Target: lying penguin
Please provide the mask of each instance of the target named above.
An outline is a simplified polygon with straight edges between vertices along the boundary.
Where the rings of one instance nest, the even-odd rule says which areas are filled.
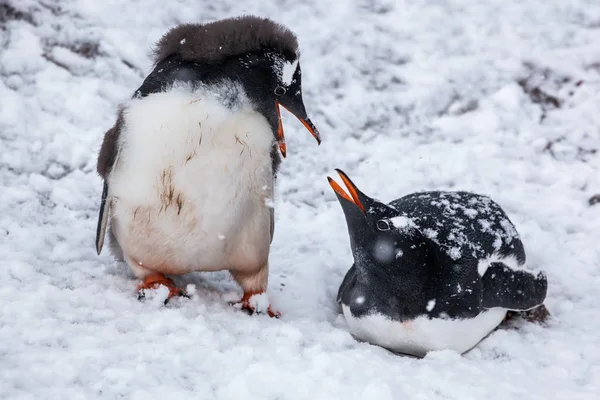
[[[448,192],[438,191],[414,193],[393,201],[387,205],[363,194],[341,170],[337,170],[348,190],[349,195],[332,178],[328,179],[343,209],[347,223],[354,263],[343,280],[337,297],[351,333],[357,338],[398,352],[422,357],[429,351],[449,349],[462,353],[472,348],[502,322],[509,310],[529,310],[542,305],[547,293],[547,282],[544,272],[535,273],[525,267],[525,252],[517,231],[502,209],[488,197],[466,192]]]
[[[137,287],[142,292],[163,285],[169,288],[169,297],[184,294],[167,275],[180,275],[195,271],[229,270],[245,292],[240,302],[243,309],[254,311],[250,298],[266,291],[268,278],[268,256],[274,230],[274,216],[271,202],[280,155],[285,156],[286,150],[280,113],[281,106],[293,113],[320,143],[319,133],[308,117],[303,103],[297,38],[290,30],[268,19],[247,16],[200,24],[179,25],[160,38],[155,50],[155,67],[131,99],[121,107],[115,125],[106,132],[98,158],[97,169],[104,182],[95,246],[100,255],[107,227],[112,251],[118,259],[125,260],[135,275],[144,281]],[[270,316],[277,315],[269,309]]]

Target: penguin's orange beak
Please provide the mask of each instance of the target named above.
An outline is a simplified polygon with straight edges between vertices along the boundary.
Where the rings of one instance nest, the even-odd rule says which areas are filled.
[[[278,138],[279,146],[281,153],[284,158],[286,157],[286,146],[283,128],[280,110],[280,103],[276,101],[276,106],[278,122]]]
[[[360,208],[363,213],[365,212],[364,206],[361,202],[358,193],[358,189],[343,171],[336,169],[341,178],[348,190],[349,194],[347,194],[341,186],[335,182],[332,178],[328,176],[327,178],[330,185],[337,195],[346,200],[354,204]]]
[[[316,140],[319,146],[321,141],[320,133],[308,117],[302,117],[296,114],[288,108],[276,100],[276,106],[278,121],[278,137],[279,147],[283,157],[286,158],[286,146],[281,116],[280,109],[279,105],[284,108],[289,112],[295,116],[300,121]]]

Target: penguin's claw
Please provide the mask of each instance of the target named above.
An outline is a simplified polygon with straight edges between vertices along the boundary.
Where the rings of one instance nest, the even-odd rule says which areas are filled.
[[[261,314],[263,311],[257,311],[255,307],[250,304],[250,299],[253,295],[257,294],[261,294],[261,292],[245,292],[241,300],[237,302],[231,303],[232,305],[237,306],[241,306],[241,310],[246,312],[250,315],[257,314]],[[278,319],[281,317],[281,313],[272,309],[271,304],[267,308],[266,312],[269,317]]]
[[[519,317],[529,322],[533,323],[544,324],[549,319],[551,315],[543,303],[535,308],[525,311],[508,311],[505,317],[502,322],[502,324],[509,323],[517,317]]]
[[[188,294],[184,290],[177,287],[172,279],[165,276],[165,275],[159,273],[155,273],[146,277],[143,282],[139,284],[137,288],[138,292],[138,300],[143,300],[145,297],[145,290],[152,289],[157,289],[161,285],[162,285],[168,288],[169,292],[167,299],[165,299],[165,304],[167,304],[170,298],[178,296],[189,298]]]
[[[254,307],[253,307],[248,304],[242,304],[242,310],[248,312],[250,316],[251,315],[255,313],[259,314],[263,313],[260,311],[256,311]],[[270,305],[269,305],[266,312],[269,317],[278,319],[281,317],[281,313],[277,311],[273,311],[273,310]]]

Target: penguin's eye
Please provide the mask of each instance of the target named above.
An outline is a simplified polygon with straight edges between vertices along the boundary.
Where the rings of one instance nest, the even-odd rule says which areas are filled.
[[[382,231],[386,231],[390,230],[390,226],[388,221],[382,219],[382,220],[377,221],[377,223],[376,225],[378,230]]]
[[[286,88],[281,86],[277,86],[274,91],[275,95],[280,96],[286,93]]]

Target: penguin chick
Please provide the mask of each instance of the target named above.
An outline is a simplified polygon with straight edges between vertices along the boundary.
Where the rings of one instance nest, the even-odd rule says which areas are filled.
[[[98,157],[97,169],[104,182],[95,246],[100,255],[107,226],[112,253],[127,263],[137,277],[144,281],[137,288],[141,291],[163,284],[170,289],[169,297],[183,294],[165,274],[180,275],[195,271],[228,270],[243,289],[242,308],[254,312],[249,299],[267,290],[269,249],[274,230],[273,190],[281,152],[285,157],[286,149],[279,107],[284,107],[297,117],[320,144],[320,134],[308,117],[303,103],[297,38],[290,30],[268,19],[247,16],[202,24],[188,24],[175,27],[158,40],[154,53],[155,67],[130,100],[120,107],[115,125],[106,132]]]
[[[385,204],[364,195],[341,170],[337,170],[348,190],[349,195],[332,178],[328,179],[342,207],[346,219],[354,262],[341,284],[337,297],[351,333],[357,338],[397,352],[422,357],[429,351],[449,349],[462,353],[472,348],[502,322],[508,310],[528,310],[541,306],[547,294],[547,281],[544,273],[526,269],[524,247],[515,228],[500,206],[486,196],[465,192],[449,192],[437,191],[414,193]]]

